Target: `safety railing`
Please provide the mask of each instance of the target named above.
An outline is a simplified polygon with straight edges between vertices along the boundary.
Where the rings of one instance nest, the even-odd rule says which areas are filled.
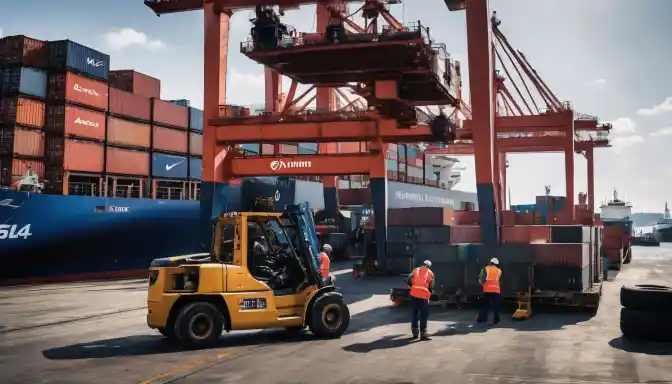
[[[158,186],[156,192],[156,199],[175,200],[185,200],[186,196],[185,189],[181,187],[166,187]]]
[[[100,196],[100,190],[99,183],[89,182],[69,182],[68,185],[68,195],[87,196]]]

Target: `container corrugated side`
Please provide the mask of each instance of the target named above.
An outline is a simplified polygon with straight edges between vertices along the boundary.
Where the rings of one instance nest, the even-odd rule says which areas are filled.
[[[46,155],[48,165],[52,166],[59,167],[66,171],[74,171],[96,173],[103,172],[104,166],[104,148],[102,144],[94,142],[61,137],[47,137],[46,144]]]
[[[47,81],[48,77],[46,71],[35,68],[24,67],[18,68],[8,68],[0,71],[2,78],[0,82],[0,92],[4,95],[12,95],[22,94],[45,99],[47,95]]]
[[[150,148],[151,132],[151,127],[149,124],[145,124],[108,116],[107,123],[107,143],[128,146],[135,146],[145,148]]]
[[[187,131],[161,127],[157,126],[153,126],[152,130],[153,138],[152,142],[153,144],[153,149],[186,154],[188,151],[188,135]]]
[[[65,74],[55,74],[49,76],[48,93],[48,99],[63,100],[105,111],[108,109],[108,85],[103,82],[91,79],[69,72]]]
[[[191,157],[193,158],[189,158],[189,171],[188,178],[194,180],[201,180],[202,178],[202,159],[200,158],[195,158]]]
[[[109,82],[111,86],[146,98],[160,98],[160,91],[161,83],[159,79],[150,76],[133,70],[116,70],[110,72]]]
[[[203,151],[203,135],[198,133],[189,133],[189,154],[192,155],[202,155]]]
[[[0,120],[5,124],[12,125],[16,124],[21,125],[38,128],[43,128],[45,124],[45,117],[46,113],[45,108],[45,103],[41,101],[19,97],[14,98],[3,98],[0,105]]]
[[[203,111],[197,108],[189,107],[189,129],[197,131],[203,131]]]
[[[0,67],[22,65],[45,69],[48,67],[48,42],[31,38],[24,35],[6,36],[0,40]]]
[[[152,177],[171,178],[186,179],[188,175],[188,162],[187,157],[173,155],[154,153],[152,156]]]
[[[82,74],[107,81],[109,75],[110,63],[110,56],[101,52],[69,40],[62,40],[58,41],[53,41],[49,42],[49,63],[51,68],[58,70],[70,69]]]
[[[111,87],[109,90],[109,113],[133,118],[145,121],[150,121],[151,115],[151,99],[140,95],[135,94]]]
[[[155,98],[153,98],[153,109],[152,114],[154,123],[186,129],[188,128],[188,109],[184,107],[179,106],[172,103]]]
[[[61,104],[59,105],[49,105],[47,108],[47,117],[45,129],[48,132],[61,135],[92,139],[101,141],[105,139],[106,117],[104,113],[77,107],[70,105]]]
[[[5,127],[0,129],[0,156],[9,156],[44,157],[45,132],[31,129],[26,129],[19,127]]]
[[[106,151],[106,172],[112,174],[128,175],[149,176],[150,158],[149,152],[124,149],[107,146]]]

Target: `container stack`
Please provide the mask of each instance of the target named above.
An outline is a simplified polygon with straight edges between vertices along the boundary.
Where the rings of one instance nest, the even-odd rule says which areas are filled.
[[[44,175],[45,111],[47,93],[48,43],[20,35],[4,37],[0,42],[0,186],[12,186],[24,178],[29,170],[35,172],[41,181]]]
[[[46,168],[45,173],[45,187],[52,192],[69,192],[69,185],[83,190],[74,192],[78,194],[100,195],[99,184],[100,176],[104,171],[104,146],[106,127],[106,113],[108,109],[108,79],[110,59],[108,55],[68,40],[48,42],[50,72],[48,78],[48,87],[45,130],[46,134],[45,147]],[[81,183],[70,184],[74,175]]]
[[[165,199],[183,198],[180,196],[173,196],[174,193],[182,193],[181,184],[188,178],[189,126],[189,111],[187,107],[157,98],[152,98],[152,138],[151,173],[154,183],[153,190],[156,198]]]
[[[203,111],[197,108],[189,107],[189,157],[188,178],[193,181],[200,181],[202,178],[202,165],[203,143]]]

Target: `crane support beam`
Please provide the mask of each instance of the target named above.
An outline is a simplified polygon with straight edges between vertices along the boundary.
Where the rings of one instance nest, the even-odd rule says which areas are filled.
[[[423,142],[436,142],[429,127],[425,125],[418,125],[408,129],[398,129],[396,120],[388,119],[372,119],[356,121],[331,121],[294,123],[252,124],[218,125],[217,119],[213,119],[210,124],[216,127],[216,140],[219,145],[226,144],[240,144],[254,142],[274,143],[293,142],[350,142],[375,141],[380,138],[383,142],[392,143]]]
[[[247,177],[270,176],[292,176],[303,175],[334,176],[360,174],[366,175],[370,174],[375,162],[382,162],[380,154],[337,154],[333,155],[310,155],[255,157],[239,158],[235,157],[225,162],[230,165],[230,174],[238,178]]]
[[[498,146],[501,152],[512,153],[526,153],[549,152],[564,152],[564,147],[557,145],[538,145],[530,144],[519,146],[514,143],[501,143],[502,140],[511,140],[509,139],[498,139]],[[474,155],[474,149],[473,144],[454,144],[444,148],[428,149],[425,154],[432,155],[451,155],[455,156],[464,155]],[[595,145],[597,143],[580,142],[576,142],[575,147],[576,151],[587,151],[595,148],[608,147],[607,143]]]

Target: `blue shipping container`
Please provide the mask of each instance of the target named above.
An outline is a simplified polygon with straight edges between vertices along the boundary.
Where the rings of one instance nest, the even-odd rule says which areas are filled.
[[[40,69],[25,67],[2,70],[0,84],[0,90],[2,94],[7,95],[23,94],[42,98],[46,98],[47,92],[47,72]]]
[[[185,99],[180,99],[176,100],[169,100],[169,102],[170,102],[177,105],[188,108],[189,106],[190,108],[190,101]]]
[[[155,177],[175,178],[186,179],[188,172],[188,165],[187,158],[188,157],[154,153],[152,157],[152,175]]]
[[[110,56],[101,52],[74,42],[69,40],[61,40],[49,42],[49,66],[54,69],[61,70],[70,69],[89,76],[107,81],[109,76],[110,64]]]
[[[318,144],[316,143],[298,143],[298,147],[301,148],[303,148],[312,152],[313,153],[317,153],[318,151]]]
[[[298,148],[298,154],[307,155],[315,155],[317,152],[313,150],[305,148],[299,147]]]
[[[203,129],[203,111],[199,109],[191,107],[189,109],[189,129],[193,130],[202,131]]]
[[[189,174],[188,178],[190,179],[197,180],[201,180],[202,178],[202,159],[198,158],[189,158]]]

